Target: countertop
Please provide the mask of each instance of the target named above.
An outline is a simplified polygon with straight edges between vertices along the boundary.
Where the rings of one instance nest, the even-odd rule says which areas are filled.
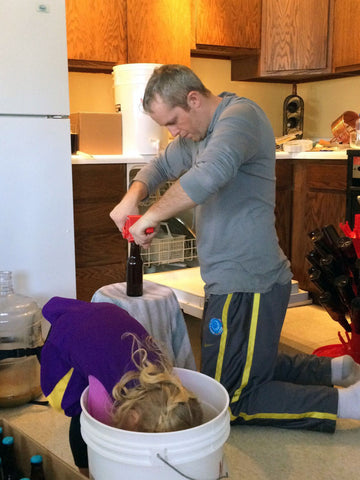
[[[128,155],[95,155],[81,154],[71,155],[72,164],[141,164],[148,163],[155,156],[151,155],[136,155],[132,156]]]
[[[142,164],[150,162],[154,157],[154,155],[136,155],[132,156],[128,155],[94,155],[79,154],[71,156],[72,164]],[[314,151],[294,153],[290,153],[282,151],[276,151],[276,159],[331,159],[347,159],[347,149],[342,150],[332,151]]]
[[[201,277],[200,272],[200,267],[193,267],[189,268],[172,270],[165,272],[152,273],[144,275],[144,279],[155,283],[169,287],[173,290],[184,313],[191,315],[198,318],[202,318],[202,314],[205,300],[204,295],[204,282]],[[300,289],[297,281],[292,280],[292,288],[289,303],[289,307],[304,305],[312,303],[308,293]]]
[[[343,160],[341,159],[347,160],[347,151],[345,148],[344,150],[328,151],[329,150],[319,151],[307,151],[295,153],[290,153],[282,151],[276,151],[276,159],[301,159],[303,160],[310,159],[321,160],[319,159],[328,160],[332,159]]]

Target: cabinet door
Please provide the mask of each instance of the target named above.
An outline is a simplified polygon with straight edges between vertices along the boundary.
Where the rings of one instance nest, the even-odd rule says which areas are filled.
[[[329,0],[263,0],[262,46],[261,53],[261,72],[268,74],[283,74],[305,70],[314,72],[328,70],[330,66],[328,53],[329,33],[329,13],[330,5]]]
[[[299,283],[300,288],[311,291],[317,292],[316,288],[309,279],[308,270],[310,266],[306,259],[306,255],[314,248],[307,234],[316,228],[321,228],[328,224],[333,224],[340,234],[339,223],[345,221],[346,199],[347,166],[346,161],[321,161],[314,163],[308,160],[298,160],[294,166],[293,224],[292,237],[292,253],[291,260],[294,277]]]
[[[114,64],[127,62],[126,17],[126,0],[93,0],[90,2],[87,0],[66,0],[66,19],[67,27],[68,59],[73,60],[104,62],[110,62]]]
[[[177,63],[190,66],[191,32],[191,0],[127,0],[127,9],[128,63]]]
[[[197,46],[215,46],[219,47],[248,48],[252,49],[260,47],[261,7],[261,0],[197,0],[195,6],[196,10],[195,14],[196,18],[196,42]]]
[[[127,253],[127,241],[123,239],[117,228],[110,218],[109,213],[126,192],[126,168],[124,164],[106,165],[72,165],[73,179],[74,220],[75,240],[76,276],[77,299],[89,301],[97,289],[107,284],[125,281]]]
[[[288,159],[276,160],[276,194],[275,217],[275,224],[280,246],[288,258],[291,259],[291,232],[292,210],[292,189],[293,185],[292,162]]]
[[[360,19],[360,2],[351,0],[335,0],[334,26],[333,47],[333,68],[335,72],[360,70],[360,36],[358,30]]]

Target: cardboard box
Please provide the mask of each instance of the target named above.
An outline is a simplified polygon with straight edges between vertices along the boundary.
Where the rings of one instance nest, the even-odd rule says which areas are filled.
[[[30,477],[30,460],[31,456],[38,454],[42,455],[43,459],[45,478],[51,480],[84,480],[87,478],[65,462],[30,437],[5,419],[1,419],[0,424],[3,428],[4,432],[4,436],[14,436],[14,441],[15,451],[17,462],[24,475]]]
[[[92,113],[81,112],[70,114],[71,132],[78,135],[78,150],[92,155],[117,155],[122,154],[122,117],[121,113]]]

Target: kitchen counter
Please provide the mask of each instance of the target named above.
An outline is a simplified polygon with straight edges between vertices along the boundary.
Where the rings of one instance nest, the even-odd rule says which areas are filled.
[[[96,155],[79,154],[71,156],[72,164],[142,164],[150,162],[154,156],[152,155],[136,155],[132,156],[126,155]],[[347,159],[347,149],[342,150],[332,151],[314,151],[294,153],[290,153],[282,151],[276,151],[276,159],[323,159],[327,160],[332,159]]]
[[[200,267],[192,267],[183,269],[173,270],[166,272],[144,274],[144,279],[155,283],[169,287],[173,290],[184,313],[201,319],[204,305],[204,283],[200,274]],[[311,304],[312,302],[309,297],[308,293],[298,288],[298,283],[293,280],[291,294],[289,303],[289,307]]]
[[[73,165],[82,164],[141,164],[148,163],[155,156],[151,155],[136,155],[132,156],[126,155],[95,155],[81,154],[71,155],[71,160]]]
[[[305,159],[314,160],[318,160],[322,159],[327,160],[338,160],[347,159],[347,151],[345,148],[344,150],[330,151],[324,150],[326,151],[307,151],[295,153],[290,153],[283,151],[276,151],[276,159],[299,159],[303,160]]]

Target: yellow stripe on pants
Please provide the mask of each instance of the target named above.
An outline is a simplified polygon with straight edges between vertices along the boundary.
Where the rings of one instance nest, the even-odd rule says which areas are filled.
[[[260,293],[255,293],[254,295],[250,327],[248,345],[245,365],[242,378],[240,387],[236,390],[232,399],[231,398],[231,403],[237,402],[243,390],[248,383],[253,357],[258,319],[260,299]]]
[[[225,348],[226,348],[226,344],[228,332],[228,327],[227,323],[229,306],[232,298],[232,294],[228,294],[227,298],[224,305],[222,313],[222,319],[223,331],[221,337],[219,350],[215,374],[215,379],[220,382],[223,364]]]

